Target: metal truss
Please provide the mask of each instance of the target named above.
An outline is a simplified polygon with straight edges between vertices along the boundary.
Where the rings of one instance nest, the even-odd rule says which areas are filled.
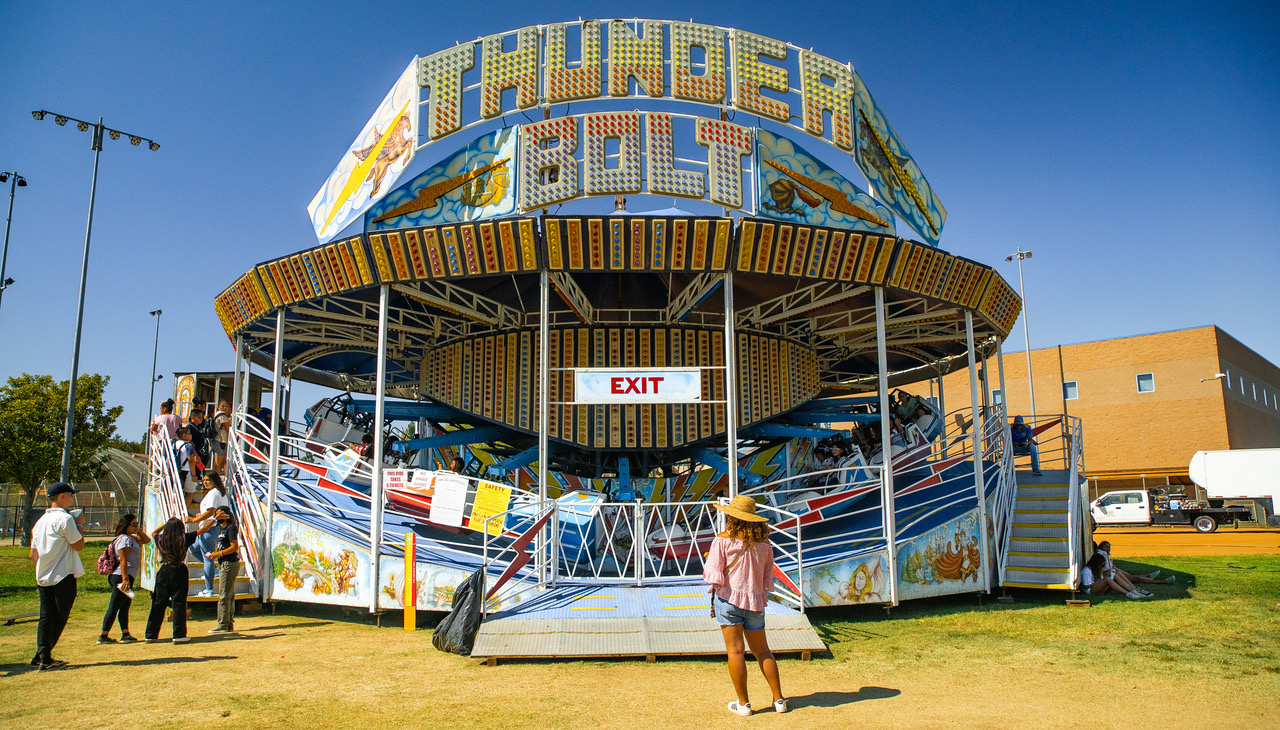
[[[590,325],[596,322],[596,311],[584,293],[569,273],[557,271],[550,273],[549,278],[552,285],[563,301],[570,307],[581,323]]]
[[[718,288],[722,285],[724,278],[722,274],[704,272],[697,275],[671,302],[662,312],[662,323],[673,323],[682,321],[703,301]]]
[[[807,313],[822,309],[869,291],[870,286],[831,282],[819,282],[799,290],[788,293],[757,305],[749,309],[737,313],[738,325],[744,327],[763,327],[800,317]]]
[[[446,281],[420,281],[414,286],[402,284],[392,284],[392,289],[405,296],[419,302],[468,319],[497,328],[516,328],[524,326],[526,322],[525,314],[515,309]]]

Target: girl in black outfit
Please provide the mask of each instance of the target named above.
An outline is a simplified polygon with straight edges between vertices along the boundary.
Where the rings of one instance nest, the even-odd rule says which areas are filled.
[[[173,643],[183,643],[189,641],[186,632],[186,600],[189,588],[189,573],[185,561],[187,552],[199,536],[212,526],[212,521],[193,532],[186,532],[183,520],[172,518],[152,533],[162,564],[157,571],[152,598],[152,605],[145,631],[145,639],[148,643],[157,641],[166,606],[173,608]]]

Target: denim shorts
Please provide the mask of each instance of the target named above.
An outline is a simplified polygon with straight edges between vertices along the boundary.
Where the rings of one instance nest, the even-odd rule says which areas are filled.
[[[765,629],[765,616],[764,611],[752,611],[740,608],[715,595],[713,601],[716,621],[721,627],[736,625],[742,625],[745,631],[761,631]]]

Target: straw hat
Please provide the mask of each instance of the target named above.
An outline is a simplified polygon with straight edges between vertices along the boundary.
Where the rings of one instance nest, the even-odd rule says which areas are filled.
[[[718,504],[712,505],[717,509],[729,515],[741,520],[753,522],[767,522],[768,518],[755,514],[757,504],[750,496],[740,495],[731,500],[728,505]]]

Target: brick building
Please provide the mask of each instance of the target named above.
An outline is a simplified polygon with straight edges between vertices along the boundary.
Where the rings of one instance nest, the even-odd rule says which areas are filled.
[[[1044,414],[1066,413],[1083,419],[1086,467],[1090,478],[1115,489],[1143,482],[1186,484],[1189,460],[1197,450],[1280,447],[1280,369],[1215,325],[1032,350],[1031,355],[1037,413]],[[1004,353],[1006,393],[1011,414],[1030,414],[1025,353]],[[942,383],[946,411],[968,407],[971,399],[967,368],[945,376]],[[1002,401],[995,358],[989,359],[991,402]],[[917,393],[936,396],[937,382],[925,381],[909,389]]]

